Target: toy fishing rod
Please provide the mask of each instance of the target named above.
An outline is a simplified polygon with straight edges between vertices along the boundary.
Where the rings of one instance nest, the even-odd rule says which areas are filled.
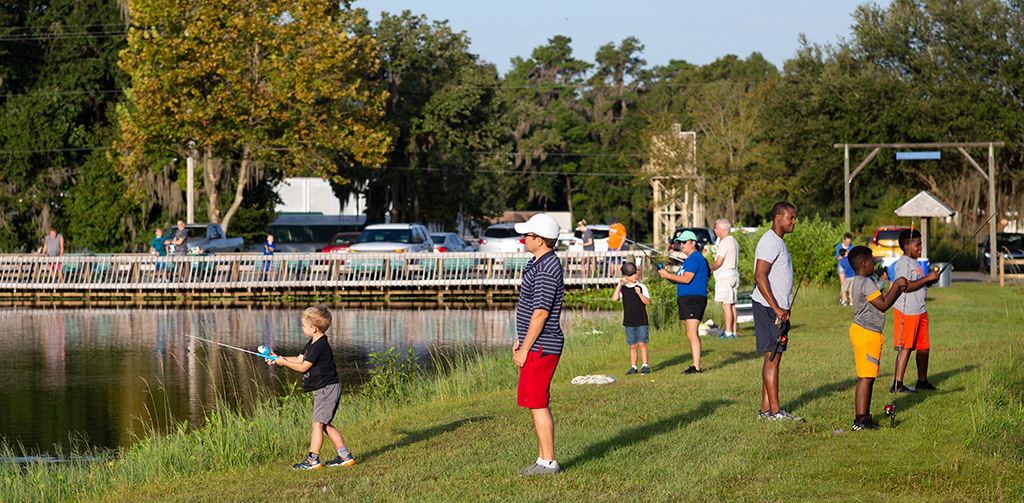
[[[280,357],[271,354],[269,348],[261,345],[257,348],[258,352],[248,350],[227,344],[201,337],[188,334],[182,334],[185,336],[190,338],[199,340],[238,351],[254,355],[269,360],[276,360]]]

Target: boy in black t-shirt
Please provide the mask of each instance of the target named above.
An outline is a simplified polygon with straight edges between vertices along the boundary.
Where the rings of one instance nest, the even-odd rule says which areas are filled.
[[[647,344],[649,339],[649,324],[645,306],[649,305],[651,301],[649,291],[646,285],[638,281],[636,264],[629,262],[624,262],[620,268],[623,275],[612,296],[612,301],[622,301],[624,315],[623,322],[630,351],[631,368],[625,374],[630,375],[637,373],[637,352],[641,355],[642,366],[640,370],[641,375],[649,373]]]
[[[319,452],[323,442],[323,435],[325,431],[338,452],[337,457],[324,463],[328,466],[349,466],[355,463],[353,456],[348,452],[341,434],[331,423],[338,408],[341,390],[331,347],[325,334],[331,325],[332,317],[330,310],[326,306],[318,305],[306,309],[302,315],[302,331],[310,339],[306,344],[302,354],[294,357],[279,357],[275,360],[267,360],[268,365],[278,364],[303,373],[303,392],[314,392],[314,402],[312,420],[312,429],[309,455],[300,463],[293,465],[293,469],[316,469],[322,466],[319,457]]]

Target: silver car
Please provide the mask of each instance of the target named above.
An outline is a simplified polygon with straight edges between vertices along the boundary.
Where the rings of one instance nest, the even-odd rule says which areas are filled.
[[[356,242],[349,247],[348,251],[353,253],[366,252],[374,252],[378,253],[387,252],[432,252],[434,247],[433,242],[425,226],[421,224],[376,224],[365,227]]]
[[[479,241],[478,252],[502,253],[512,253],[525,252],[525,240],[514,228],[514,224],[496,224],[487,228]]]
[[[446,252],[470,252],[474,251],[471,245],[463,240],[458,234],[452,233],[434,233],[430,235],[434,244],[433,251],[441,253]]]

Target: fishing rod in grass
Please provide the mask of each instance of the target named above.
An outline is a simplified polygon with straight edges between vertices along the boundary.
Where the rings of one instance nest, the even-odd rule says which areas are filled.
[[[262,358],[270,360],[277,360],[279,357],[270,353],[270,349],[262,345],[257,348],[259,352],[256,352],[245,349],[220,342],[188,334],[182,334],[187,337],[203,341],[216,345],[239,351],[261,357]]]

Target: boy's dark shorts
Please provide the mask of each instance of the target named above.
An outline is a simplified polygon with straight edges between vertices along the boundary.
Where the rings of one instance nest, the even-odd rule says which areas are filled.
[[[685,296],[677,297],[677,302],[679,318],[681,320],[693,319],[702,320],[707,304],[708,297],[699,295],[689,295]]]
[[[629,326],[624,327],[625,331],[627,344],[631,345],[639,343],[649,343],[649,326],[644,325],[642,326],[637,326],[633,327]]]
[[[560,359],[560,355],[547,354],[542,356],[540,351],[536,352],[530,351],[527,356],[526,362],[520,370],[517,393],[517,404],[521,407],[533,409],[542,409],[548,407],[550,384]]]
[[[775,325],[776,316],[773,310],[756,302],[752,302],[752,308],[755,326],[756,351],[761,352],[770,352],[774,350],[779,333],[779,327]],[[785,346],[779,346],[778,352],[785,352]]]
[[[335,383],[313,391],[314,401],[312,419],[312,423],[321,423],[326,425],[331,423],[339,405],[341,391],[340,384]]]

